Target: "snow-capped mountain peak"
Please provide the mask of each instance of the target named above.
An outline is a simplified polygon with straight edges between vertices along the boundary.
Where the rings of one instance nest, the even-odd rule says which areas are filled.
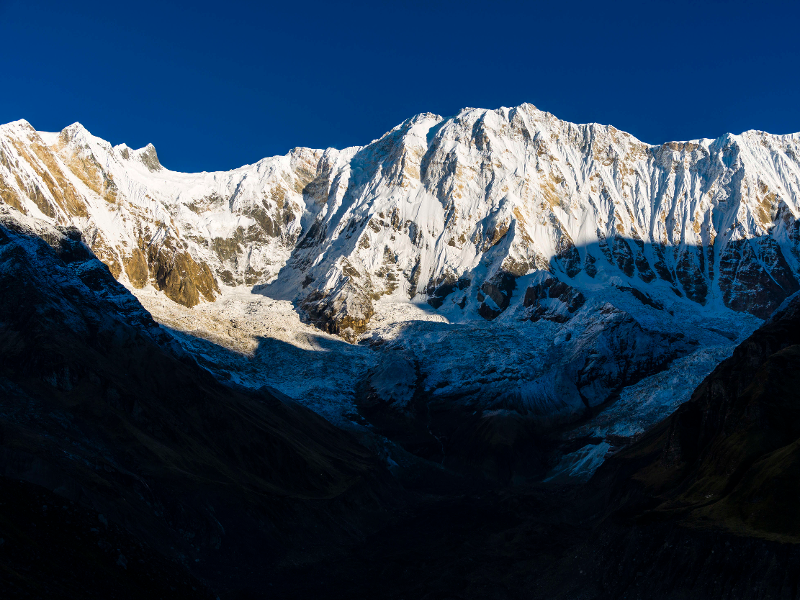
[[[696,304],[746,310],[763,317],[796,287],[800,175],[798,135],[774,136],[759,131],[652,146],[605,124],[574,125],[528,104],[494,110],[466,108],[448,119],[426,112],[410,118],[364,147],[323,150],[302,148],[227,172],[184,174],[163,169],[152,144],[137,150],[98,139],[77,122],[57,134],[39,133],[22,120],[1,127],[4,162],[0,168],[5,203],[35,216],[77,225],[114,274],[136,286],[153,281],[182,303],[213,299],[220,285],[265,286],[266,293],[293,300],[317,323],[352,338],[367,328],[377,299],[386,296],[416,300],[449,298],[460,307],[450,318],[494,318],[523,299],[524,291],[513,291],[518,279],[543,270],[573,285],[622,285],[650,294],[687,298]]]

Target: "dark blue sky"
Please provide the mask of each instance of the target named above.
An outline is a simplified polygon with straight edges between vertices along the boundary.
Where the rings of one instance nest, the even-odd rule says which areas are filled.
[[[448,116],[467,106],[493,108],[529,102],[568,121],[610,123],[650,143],[734,133],[753,128],[778,133],[800,132],[800,2],[684,2],[680,1],[594,2],[317,2],[310,0],[277,3],[217,2],[48,2],[0,0],[0,122],[24,118],[39,130],[58,130],[77,120],[108,141],[138,147],[152,141],[167,168],[190,171],[228,169],[300,146],[339,147],[365,144],[408,117],[425,110]]]

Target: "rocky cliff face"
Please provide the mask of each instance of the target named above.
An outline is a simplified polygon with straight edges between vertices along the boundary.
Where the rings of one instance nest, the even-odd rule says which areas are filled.
[[[266,285],[266,294],[294,300],[319,326],[352,339],[366,329],[375,311],[375,301],[383,296],[417,298],[423,293],[435,309],[454,302],[467,315],[493,319],[525,296],[514,284],[517,278],[542,269],[559,278],[586,284],[616,277],[633,289],[660,289],[705,306],[724,306],[764,318],[799,285],[800,135],[777,136],[756,132],[651,147],[610,126],[570,124],[526,104],[494,111],[467,109],[447,120],[429,113],[415,116],[365,147],[326,151],[301,149],[229,172],[182,174],[163,169],[152,146],[139,150],[107,144],[76,124],[57,134],[38,133],[22,120],[0,128],[0,192],[4,203],[33,216],[78,227],[113,274],[139,286],[151,283],[185,306],[216,297],[220,284]]]

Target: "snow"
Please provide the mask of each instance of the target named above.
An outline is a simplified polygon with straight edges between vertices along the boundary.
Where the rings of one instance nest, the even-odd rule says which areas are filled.
[[[605,457],[612,446],[606,442],[601,442],[596,444],[589,444],[571,453],[564,455],[558,465],[545,477],[543,481],[552,481],[556,480],[574,483],[588,480],[604,461]]]
[[[574,435],[578,437],[591,435],[604,438],[610,435],[625,437],[632,437],[642,433],[673,412],[684,402],[689,400],[692,393],[709,373],[723,360],[730,356],[735,346],[727,345],[701,349],[685,357],[675,360],[668,369],[646,378],[622,391],[618,399],[589,423],[578,429]]]
[[[38,132],[39,136],[44,142],[46,145],[51,146],[55,145],[57,142],[59,134],[58,132],[42,132]]]
[[[407,275],[414,265],[419,264],[418,293],[431,281],[449,272],[457,276],[482,271],[487,277],[499,269],[507,255],[526,260],[537,254],[546,258],[556,255],[558,238],[565,236],[581,250],[618,232],[648,244],[705,245],[712,237],[755,237],[768,232],[758,213],[758,179],[765,181],[796,217],[800,212],[797,200],[800,183],[797,161],[787,160],[798,147],[798,135],[772,136],[758,132],[651,147],[610,126],[568,124],[529,105],[495,110],[466,109],[450,119],[424,113],[408,120],[367,146],[340,151],[299,149],[227,172],[177,173],[164,169],[153,172],[138,159],[149,147],[133,151],[123,144],[113,147],[75,123],[64,130],[70,149],[96,159],[131,205],[129,218],[108,219],[105,202],[94,202],[91,191],[85,189],[92,223],[118,244],[135,247],[139,210],[151,220],[170,223],[196,256],[220,268],[227,267],[207,247],[216,238],[230,239],[239,228],[246,230],[256,222],[243,212],[258,206],[278,188],[294,209],[285,230],[291,239],[260,242],[263,247],[251,246],[239,264],[264,273],[262,283],[272,283],[291,256],[295,236],[317,221],[325,225],[328,236],[312,249],[312,268],[303,272],[320,284],[300,289],[288,271],[283,296],[293,300],[319,287],[333,291],[345,276],[341,258],[373,277],[382,266],[382,254],[373,249],[387,247],[397,259],[397,271]],[[305,187],[295,168],[304,162],[322,178],[319,197],[296,191]],[[735,146],[735,159],[754,175],[737,191],[724,171]],[[486,252],[485,240],[497,227],[513,223],[513,238]],[[403,231],[387,227],[375,232],[364,228],[364,219],[387,221],[393,212]],[[25,122],[16,122],[0,128],[9,136],[36,135]],[[213,195],[223,202],[196,212],[188,207]],[[358,248],[349,236],[353,225],[360,223],[354,232],[371,243],[369,249]],[[59,133],[38,133],[47,146],[57,146]],[[721,305],[721,292],[712,284],[710,302]],[[412,222],[420,238],[414,243],[404,229]],[[727,232],[734,221],[745,228]],[[698,147],[693,150],[678,150],[688,144]],[[277,209],[267,200],[268,212]]]
[[[269,386],[292,398],[323,416],[331,422],[346,429],[361,428],[350,416],[355,415],[357,410],[353,401],[356,383],[376,361],[372,352],[366,347],[348,344],[339,339],[301,322],[290,302],[270,299],[245,287],[222,287],[223,293],[214,303],[206,303],[190,309],[170,301],[152,287],[130,290],[159,323],[167,327],[186,351],[204,359],[200,363],[221,379],[252,388]]]

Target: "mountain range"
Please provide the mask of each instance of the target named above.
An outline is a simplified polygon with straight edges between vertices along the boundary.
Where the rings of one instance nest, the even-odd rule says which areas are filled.
[[[227,172],[180,174],[163,167],[152,144],[138,150],[97,139],[77,122],[58,133],[38,132],[23,120],[0,126],[0,326],[3,474],[17,486],[34,483],[122,526],[117,538],[144,549],[141,560],[155,575],[149,593],[166,594],[175,560],[199,589],[259,589],[272,577],[286,585],[321,565],[320,583],[360,577],[362,566],[331,549],[338,539],[386,557],[391,539],[404,548],[403,523],[421,527],[437,511],[487,519],[487,530],[468,534],[470,543],[509,527],[523,502],[523,522],[541,541],[564,526],[566,547],[590,556],[598,546],[582,546],[587,522],[616,559],[637,548],[646,556],[658,549],[628,538],[631,520],[726,531],[777,542],[796,539],[793,522],[769,517],[774,506],[787,506],[794,439],[794,404],[770,401],[791,369],[800,271],[800,134],[777,136],[758,131],[652,146],[608,125],[574,125],[527,104],[495,110],[465,109],[453,117],[419,114],[363,147],[320,150],[302,148]],[[593,569],[597,598],[633,591],[635,581],[603,580]],[[541,584],[556,596],[570,586],[554,571]],[[565,566],[568,556],[536,554],[545,564]],[[376,542],[386,519],[400,527]],[[16,529],[5,538],[21,544],[30,534]],[[274,566],[260,572],[257,557]],[[303,586],[281,592],[303,596]]]

